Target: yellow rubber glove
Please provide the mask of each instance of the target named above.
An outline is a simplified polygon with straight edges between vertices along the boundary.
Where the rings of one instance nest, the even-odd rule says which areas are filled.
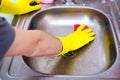
[[[83,24],[79,27],[78,28],[75,32],[74,32],[70,34],[65,37],[57,37],[61,42],[63,46],[63,48],[62,52],[56,55],[57,56],[62,55],[70,51],[73,51],[80,48],[89,43],[89,42],[94,40],[95,38],[95,34],[92,30],[92,29],[89,28],[85,29],[83,28],[87,25]]]
[[[0,12],[12,14],[18,15],[27,13],[32,11],[37,10],[41,8],[40,4],[40,0],[1,0],[0,11]],[[30,5],[33,1],[37,4],[35,5]]]

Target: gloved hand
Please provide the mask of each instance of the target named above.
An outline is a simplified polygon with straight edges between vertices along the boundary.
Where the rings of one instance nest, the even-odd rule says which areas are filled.
[[[40,0],[1,0],[0,11],[0,12],[12,14],[18,15],[27,13],[32,11],[37,10],[41,8],[40,4]],[[35,5],[30,5],[33,1],[37,4]]]
[[[56,55],[56,56],[65,54],[66,53],[70,51],[73,51],[80,48],[85,45],[89,43],[89,42],[94,40],[95,38],[95,33],[92,31],[93,30],[88,27],[87,29],[84,29],[86,25],[84,24],[83,24],[79,27],[78,28],[78,29],[72,33],[68,35],[65,37],[57,37],[61,42],[63,46],[63,48],[62,52]]]

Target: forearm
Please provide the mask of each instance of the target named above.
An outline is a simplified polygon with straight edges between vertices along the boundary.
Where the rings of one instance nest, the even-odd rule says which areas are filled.
[[[45,32],[38,30],[28,30],[24,31],[24,30],[15,29],[16,34],[15,39],[12,45],[7,52],[6,55],[7,56],[22,55],[30,57],[33,56],[40,56],[53,55],[61,52],[62,48],[62,44],[61,43],[58,39],[51,35]]]

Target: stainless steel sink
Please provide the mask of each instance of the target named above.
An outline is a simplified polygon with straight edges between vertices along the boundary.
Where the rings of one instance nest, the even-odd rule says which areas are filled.
[[[120,16],[119,11],[120,13],[120,5],[119,7],[120,0],[53,0],[56,2],[49,4],[41,4],[43,8],[39,11],[19,16],[15,16],[13,22],[12,20],[12,25],[25,30],[29,30],[34,29],[43,30],[55,36],[64,36],[72,32],[73,32],[73,25],[76,24],[80,24],[85,23],[90,27],[91,27],[96,34],[95,40],[82,48],[76,51],[72,52],[70,52],[66,55],[58,57],[52,56],[37,57],[31,58],[26,57],[22,56],[17,56],[7,57],[5,58],[0,66],[0,79],[3,80],[111,80],[119,80],[120,78],[120,39],[119,35],[120,31],[120,23],[119,25],[120,19],[119,21]]]
[[[111,68],[114,64],[117,58],[118,50],[118,46],[116,43],[115,33],[114,32],[113,27],[110,20],[105,13],[99,10],[93,8],[87,7],[71,7],[64,6],[60,7],[55,7],[49,8],[39,11],[36,13],[29,16],[24,25],[24,29],[32,30],[35,29],[42,30],[47,32],[55,36],[64,36],[72,32],[73,32],[74,26],[74,24],[86,24],[95,32],[96,36],[95,35],[95,40],[87,45],[75,51],[67,53],[69,54],[67,55],[58,57],[54,56],[34,57],[30,58],[26,57],[23,56],[23,59],[27,66],[31,68],[31,69],[40,73],[48,74],[61,75],[79,75],[83,76],[90,75],[94,75],[102,73],[106,71]],[[74,55],[69,55],[72,53]]]

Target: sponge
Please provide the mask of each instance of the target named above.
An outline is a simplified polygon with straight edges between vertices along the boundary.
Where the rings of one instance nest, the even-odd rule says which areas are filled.
[[[80,24],[74,24],[74,31],[76,31],[79,26],[80,28]],[[88,29],[88,28],[87,24],[82,30]]]

